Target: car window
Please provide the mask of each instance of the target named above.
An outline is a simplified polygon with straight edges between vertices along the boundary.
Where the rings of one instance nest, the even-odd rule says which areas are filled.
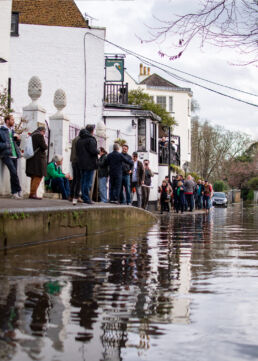
[[[214,195],[214,197],[222,198],[226,198],[226,197],[225,193],[221,192],[215,192]]]

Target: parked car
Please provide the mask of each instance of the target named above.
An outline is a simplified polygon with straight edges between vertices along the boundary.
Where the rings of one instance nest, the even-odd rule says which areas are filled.
[[[212,199],[212,205],[216,206],[220,206],[227,207],[228,203],[228,201],[225,193],[223,192],[214,192]]]

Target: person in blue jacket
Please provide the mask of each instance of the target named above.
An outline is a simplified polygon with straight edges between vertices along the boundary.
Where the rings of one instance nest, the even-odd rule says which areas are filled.
[[[20,136],[16,134],[13,129],[14,123],[15,123],[13,115],[7,115],[4,120],[5,124],[0,127],[0,157],[2,161],[7,167],[10,173],[10,181],[12,198],[17,199],[22,199],[20,181],[17,172],[17,160],[22,156],[19,149],[20,141]]]

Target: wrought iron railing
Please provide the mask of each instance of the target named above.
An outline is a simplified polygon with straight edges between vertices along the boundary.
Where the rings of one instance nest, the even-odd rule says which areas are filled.
[[[124,84],[125,83],[118,83],[120,84],[114,83],[110,83],[106,82],[104,85],[104,102],[112,104],[128,104],[128,83]]]

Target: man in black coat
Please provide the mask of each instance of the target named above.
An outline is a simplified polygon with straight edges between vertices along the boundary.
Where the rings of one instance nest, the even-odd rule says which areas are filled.
[[[97,148],[97,142],[94,136],[93,136],[95,125],[87,125],[86,128],[81,130],[79,134],[79,138],[76,144],[76,155],[78,160],[78,164],[81,172],[81,189],[83,201],[84,203],[91,204],[93,203],[90,198],[90,192],[92,185],[93,178],[94,172],[98,167],[97,163],[99,150]]]
[[[113,152],[109,153],[107,157],[107,164],[109,165],[110,183],[111,190],[110,191],[110,202],[113,203],[119,204],[119,200],[122,183],[122,168],[123,162],[127,163],[129,166],[133,166],[133,161],[124,156],[122,153],[119,153],[119,145],[116,143],[114,143],[113,148]]]
[[[42,199],[37,196],[37,190],[40,184],[43,177],[47,175],[47,160],[46,151],[48,147],[46,143],[44,138],[46,130],[45,127],[39,127],[31,134],[34,153],[34,156],[26,160],[26,175],[31,178],[30,193],[29,198],[37,200]]]

